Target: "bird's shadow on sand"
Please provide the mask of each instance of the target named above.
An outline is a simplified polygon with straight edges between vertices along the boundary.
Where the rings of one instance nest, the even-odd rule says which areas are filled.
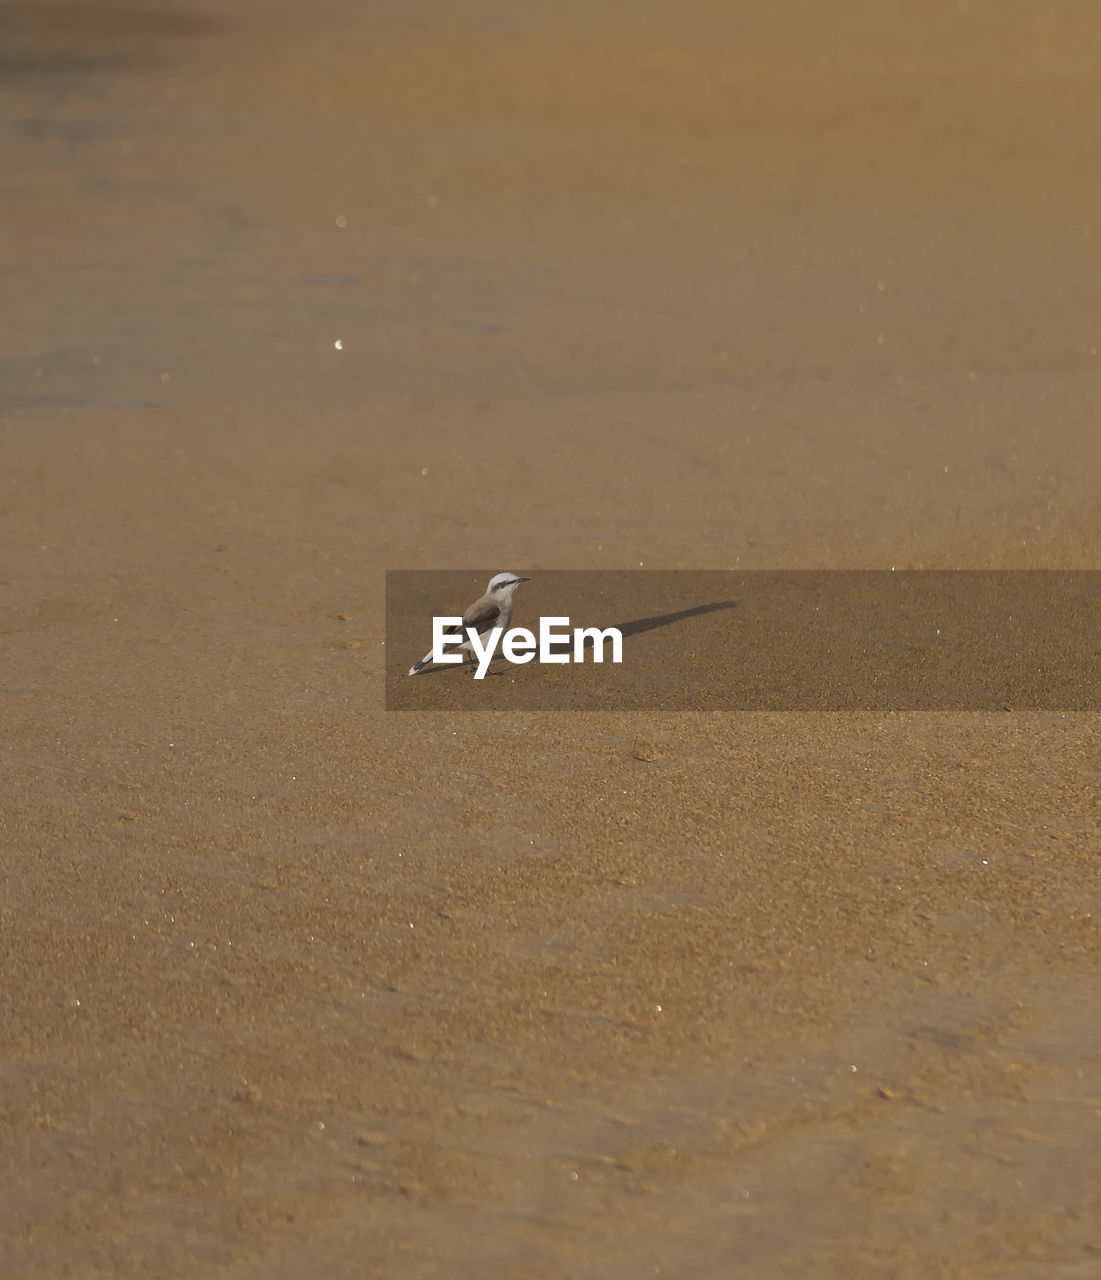
[[[728,600],[708,603],[666,614],[614,624],[624,637],[640,634],[682,621],[688,618],[737,607],[738,601]],[[586,637],[585,645],[589,646],[594,642]]]
[[[626,638],[678,623],[692,617],[738,607],[738,601],[728,600],[707,603],[669,613],[612,624]],[[474,663],[465,662],[461,665],[435,666],[427,668],[417,675],[440,675],[452,671],[471,671],[477,668]],[[502,659],[498,653],[486,675],[503,675],[504,671],[492,669]],[[584,637],[584,648],[593,648],[595,643],[593,637]]]

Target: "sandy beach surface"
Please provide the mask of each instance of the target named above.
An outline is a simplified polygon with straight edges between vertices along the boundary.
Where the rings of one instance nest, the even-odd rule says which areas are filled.
[[[0,1268],[6,1280],[55,1277],[685,1280],[1091,1280],[1101,1274],[1100,716],[1066,712],[640,713],[384,710],[386,569],[556,569],[1097,568],[1101,551],[1101,70],[1094,6],[1084,3],[582,3],[131,0],[129,5],[15,2],[0,6]]]

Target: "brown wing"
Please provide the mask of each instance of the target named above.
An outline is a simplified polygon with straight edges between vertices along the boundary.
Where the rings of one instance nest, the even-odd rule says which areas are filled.
[[[494,626],[498,624],[501,614],[499,605],[491,601],[479,601],[470,607],[464,615],[462,621],[464,635],[469,628],[474,628],[479,635],[483,634]]]

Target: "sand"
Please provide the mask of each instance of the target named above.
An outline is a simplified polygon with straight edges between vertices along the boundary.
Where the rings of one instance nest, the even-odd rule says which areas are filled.
[[[129,7],[15,4],[1,10],[0,649],[2,889],[0,893],[0,1272],[6,1277],[772,1277],[1083,1279],[1101,1274],[1098,715],[1053,713],[385,712],[385,569],[1089,568],[1099,564],[1101,87],[1092,5],[830,5],[399,4],[148,1]]]

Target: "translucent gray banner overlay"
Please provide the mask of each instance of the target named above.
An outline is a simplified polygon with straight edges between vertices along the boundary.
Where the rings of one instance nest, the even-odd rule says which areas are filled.
[[[498,571],[390,571],[387,575],[387,708],[393,710],[593,710],[614,711],[1101,710],[1101,571],[544,571],[513,567],[531,580],[517,586],[511,627],[539,633],[540,618],[569,618],[568,628],[615,627],[622,633],[622,663],[593,662],[593,643],[584,641],[581,662],[512,664],[499,654],[479,680],[470,665],[429,666],[412,677],[408,670],[433,647],[432,617],[461,614]]]

